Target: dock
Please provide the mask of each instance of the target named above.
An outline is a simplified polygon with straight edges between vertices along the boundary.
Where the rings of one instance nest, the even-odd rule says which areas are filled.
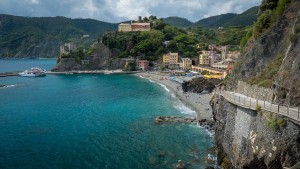
[[[120,74],[135,74],[140,72],[138,71],[113,71],[97,70],[92,70],[90,71],[70,71],[58,72],[48,71],[44,72],[47,74],[54,75],[64,75],[81,74],[111,74],[115,75]],[[1,77],[18,76],[18,72],[19,73],[23,71],[15,71],[13,72],[0,72],[0,77]]]
[[[5,77],[14,76],[18,76],[18,73],[22,72],[20,71],[16,71],[12,72],[4,72],[0,73],[0,77]]]
[[[115,74],[113,75],[120,74],[135,74],[140,72],[138,71],[113,71],[97,70],[88,70],[76,71],[72,70],[74,71],[67,71],[59,72],[47,71],[46,74],[58,75],[61,74],[67,75],[76,74],[109,74],[107,75],[111,74]]]

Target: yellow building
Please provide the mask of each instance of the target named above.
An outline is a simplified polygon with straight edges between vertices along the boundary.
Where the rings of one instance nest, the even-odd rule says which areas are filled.
[[[179,56],[178,53],[169,53],[164,55],[163,56],[163,63],[169,65],[173,65],[178,64],[178,60]]]
[[[131,32],[132,30],[131,24],[122,23],[118,25],[118,31],[121,32]]]
[[[199,64],[202,65],[209,65],[210,64],[210,60],[208,51],[201,51],[201,54],[199,56]]]
[[[150,31],[151,29],[150,23],[134,23],[130,24],[126,23],[122,23],[118,25],[118,31],[121,32],[125,32],[140,31]]]
[[[189,58],[182,58],[182,63],[180,64],[180,68],[182,68],[184,70],[190,70],[192,65],[192,60]]]

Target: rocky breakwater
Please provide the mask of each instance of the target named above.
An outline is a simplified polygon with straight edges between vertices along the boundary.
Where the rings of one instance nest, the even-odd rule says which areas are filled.
[[[157,124],[168,123],[175,124],[179,123],[188,124],[197,124],[205,128],[210,131],[214,130],[213,129],[214,123],[214,121],[209,120],[205,119],[201,119],[199,120],[195,117],[184,117],[166,116],[157,116],[155,120]]]
[[[218,84],[222,81],[218,79],[207,79],[203,77],[199,77],[201,78],[196,78],[190,81],[185,82],[182,84],[182,88],[184,92],[186,92],[201,93],[205,91],[211,93],[214,88],[216,87],[214,86]]]
[[[167,116],[158,116],[158,118],[157,116],[155,120],[157,124],[158,123],[185,123],[189,124],[193,123],[196,124],[197,122],[197,121],[196,117],[183,117]]]

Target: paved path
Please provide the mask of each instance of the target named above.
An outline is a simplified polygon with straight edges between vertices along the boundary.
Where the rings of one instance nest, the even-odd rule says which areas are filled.
[[[289,118],[294,120],[299,123],[300,123],[300,119],[299,106],[298,108],[294,107],[287,107],[276,104],[271,103],[266,101],[258,100],[257,99],[246,96],[239,93],[232,92],[228,91],[220,90],[216,90],[215,93],[221,95],[228,101],[236,105],[249,109],[256,110],[258,104],[261,108],[261,110],[263,110],[275,113]]]

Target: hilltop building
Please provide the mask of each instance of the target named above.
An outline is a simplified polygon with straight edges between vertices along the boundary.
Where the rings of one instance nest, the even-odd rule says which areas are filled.
[[[76,49],[76,45],[75,45],[71,43],[66,43],[60,46],[60,55],[64,54],[68,54],[72,51]]]
[[[150,29],[150,23],[132,23],[130,24],[126,23],[122,23],[118,25],[118,31],[121,32],[126,32],[141,31],[150,31],[151,27]]]

